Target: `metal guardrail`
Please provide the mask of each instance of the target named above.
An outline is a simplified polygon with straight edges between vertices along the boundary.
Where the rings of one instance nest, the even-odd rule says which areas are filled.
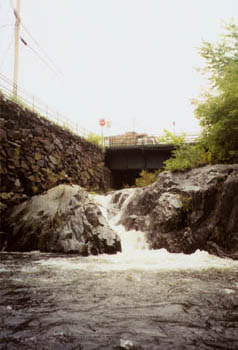
[[[0,73],[0,90],[9,100],[13,100],[24,108],[36,113],[41,117],[41,116],[49,120],[62,127],[67,129],[74,134],[78,135],[82,137],[87,138],[91,134],[95,134],[73,122],[67,117],[61,114],[55,110],[49,107],[50,106],[38,98],[29,93],[22,88],[18,86],[18,94],[17,98],[13,97],[12,89],[13,85],[12,81]],[[164,137],[164,135],[156,135],[138,134],[133,132],[129,132],[123,135],[104,137],[102,146],[105,148],[122,147],[120,146],[126,147],[144,145],[157,145],[168,144],[169,139],[165,142],[158,141],[159,137]],[[185,143],[190,143],[195,142],[199,135],[199,134],[192,133],[190,134],[186,134],[184,139]],[[184,136],[184,134],[175,134],[175,136]],[[173,143],[171,139],[171,144]]]
[[[104,137],[104,147],[107,148],[125,147],[140,146],[144,145],[151,146],[162,145],[166,145],[173,144],[173,140],[171,138],[171,143],[169,139],[165,141],[160,141],[160,138],[164,137],[164,135],[137,135],[139,134],[132,135],[128,135],[124,134],[126,135],[114,136]],[[178,133],[173,136],[182,137],[184,137],[184,143],[191,143],[196,142],[196,141],[200,135],[200,134],[196,133],[184,134]]]
[[[18,94],[17,98],[13,96],[12,90],[13,82],[9,79],[0,73],[0,89],[3,94],[9,99],[14,101],[20,105],[24,108],[26,108],[31,111],[37,113],[41,118],[41,116],[49,120],[62,127],[67,129],[74,134],[78,135],[82,137],[86,138],[91,132],[75,123],[74,123],[67,117],[61,114],[55,110],[49,107],[46,103],[32,95],[22,88],[18,86]]]

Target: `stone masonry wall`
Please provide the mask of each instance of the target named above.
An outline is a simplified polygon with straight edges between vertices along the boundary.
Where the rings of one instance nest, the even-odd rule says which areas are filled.
[[[0,214],[7,206],[16,204],[31,196],[41,193],[60,183],[70,183],[77,184],[89,190],[104,190],[110,187],[111,179],[111,171],[104,166],[104,155],[101,149],[95,145],[78,136],[74,135],[68,131],[7,99],[0,92]]]

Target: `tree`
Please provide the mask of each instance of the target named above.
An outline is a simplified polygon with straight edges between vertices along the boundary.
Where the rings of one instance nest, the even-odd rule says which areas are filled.
[[[206,66],[204,70],[205,73],[209,73],[209,78],[214,85],[215,86],[219,86],[220,81],[225,77],[227,72],[227,68],[231,64],[238,63],[238,26],[234,22],[229,24],[224,24],[224,29],[228,32],[221,35],[221,41],[215,44],[215,45],[208,42],[204,41],[199,51],[200,55],[204,58],[206,62]]]
[[[202,100],[197,101],[197,106],[195,110],[195,116],[198,118],[203,129],[203,139],[206,145],[210,158],[212,162],[234,162],[238,161],[238,25],[232,23],[225,26],[227,33],[222,35],[222,40],[218,43],[214,45],[204,41],[199,53],[206,60],[206,64],[205,72],[209,74],[210,88],[206,93],[202,95]]]
[[[196,106],[195,111],[195,115],[199,120],[202,130],[202,134],[199,143],[191,145],[181,144],[173,153],[173,157],[165,162],[165,168],[172,171],[181,170],[183,171],[187,169],[203,165],[209,163],[216,163],[220,162],[227,163],[234,163],[238,162],[238,25],[231,23],[225,26],[225,32],[218,43],[214,44],[204,41],[200,49],[200,55],[206,60],[206,66],[204,71],[208,76],[210,83],[208,90],[201,96],[200,100],[195,101]]]

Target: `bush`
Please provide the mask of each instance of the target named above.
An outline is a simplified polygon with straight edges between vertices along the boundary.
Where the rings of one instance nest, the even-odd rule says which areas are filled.
[[[210,155],[202,144],[184,144],[172,152],[172,158],[171,158],[164,162],[165,164],[165,168],[166,170],[175,171],[185,171],[189,169],[197,167],[206,165],[206,164],[210,163]]]
[[[140,177],[136,179],[136,187],[143,187],[153,183],[156,181],[158,175],[162,170],[160,169],[153,172],[149,172],[145,170],[142,170],[140,173]]]
[[[103,138],[102,137],[98,135],[93,133],[89,133],[87,137],[87,141],[91,142],[92,143],[97,145],[98,146],[102,147],[103,142]]]

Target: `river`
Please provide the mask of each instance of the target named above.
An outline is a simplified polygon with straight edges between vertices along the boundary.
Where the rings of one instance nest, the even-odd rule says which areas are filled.
[[[121,237],[123,252],[116,255],[106,255],[83,257],[42,253],[38,251],[23,253],[0,252],[0,349],[8,350],[43,349],[71,350],[122,349],[166,349],[238,349],[238,262],[213,256],[199,250],[190,255],[168,253],[166,250],[149,250],[141,232],[124,232],[122,227],[117,226],[114,218],[111,223]],[[105,208],[108,200],[103,196],[95,196],[96,200]]]

